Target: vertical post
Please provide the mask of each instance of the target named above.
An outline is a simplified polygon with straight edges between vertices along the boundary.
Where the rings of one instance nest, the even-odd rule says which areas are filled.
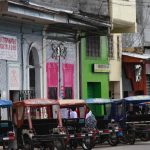
[[[23,45],[23,39],[24,41],[23,36],[23,25],[21,24],[20,28],[20,32],[21,38],[20,36],[21,40],[20,38],[21,42],[21,56],[22,70],[22,91],[24,88],[24,58]]]
[[[52,52],[53,50],[52,57],[53,58],[58,59],[58,63],[59,67],[58,65],[58,71],[59,80],[58,83],[59,81],[58,85],[59,83],[58,88],[58,99],[61,99],[62,98],[61,91],[61,57],[65,59],[65,58],[67,54],[67,48],[61,43],[57,45],[56,45],[52,43],[51,47],[52,45]]]
[[[42,61],[43,63],[42,72],[41,76],[42,74],[42,81],[41,79],[42,85],[42,97],[45,97],[43,98],[47,97],[47,80],[46,67],[46,63],[48,63],[44,60],[46,60],[46,47],[47,49],[46,42],[46,37],[47,39],[46,31],[47,27],[45,25],[43,32],[43,46],[42,50],[43,48],[42,55]]]
[[[59,67],[59,71],[58,69],[59,73],[59,99],[61,99],[62,98],[61,93],[61,71],[60,73],[61,69],[60,71],[61,65],[60,67],[61,63],[61,59],[60,61],[61,57],[60,59],[61,55],[60,57],[60,52],[59,52],[58,53],[58,61],[59,65],[58,63]],[[60,51],[59,46],[58,48],[59,50]]]

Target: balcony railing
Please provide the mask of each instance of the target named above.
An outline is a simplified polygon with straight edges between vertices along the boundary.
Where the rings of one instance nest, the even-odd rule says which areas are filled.
[[[33,90],[20,90],[16,91],[10,91],[10,99],[13,101],[21,101],[27,99],[31,99],[35,98],[35,91]]]

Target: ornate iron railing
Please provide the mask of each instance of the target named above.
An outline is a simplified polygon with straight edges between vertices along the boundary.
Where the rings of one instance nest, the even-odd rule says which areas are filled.
[[[35,91],[33,90],[16,90],[18,91],[13,90],[15,91],[10,91],[10,99],[13,101],[19,101],[27,99],[31,99],[35,98]]]

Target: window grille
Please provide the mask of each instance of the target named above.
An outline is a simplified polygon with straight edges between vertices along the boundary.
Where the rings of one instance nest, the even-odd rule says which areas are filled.
[[[49,87],[48,90],[48,98],[51,99],[57,99],[57,87]]]
[[[98,36],[88,36],[87,38],[87,42],[86,46],[87,44],[86,54],[87,56],[92,57],[100,57],[100,37]]]
[[[65,87],[65,99],[72,99],[73,98],[72,87]]]
[[[113,45],[114,47],[113,40],[113,36],[111,36],[113,35],[109,36],[109,58],[112,59],[114,58],[114,52]]]
[[[117,59],[120,60],[120,39],[118,35],[117,38]]]

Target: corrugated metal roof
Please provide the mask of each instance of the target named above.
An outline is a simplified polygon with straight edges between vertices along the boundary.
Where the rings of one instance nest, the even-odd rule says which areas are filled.
[[[146,54],[139,54],[126,52],[122,52],[123,57],[124,56],[127,56],[136,58],[143,59],[147,60],[150,59],[150,55]]]

